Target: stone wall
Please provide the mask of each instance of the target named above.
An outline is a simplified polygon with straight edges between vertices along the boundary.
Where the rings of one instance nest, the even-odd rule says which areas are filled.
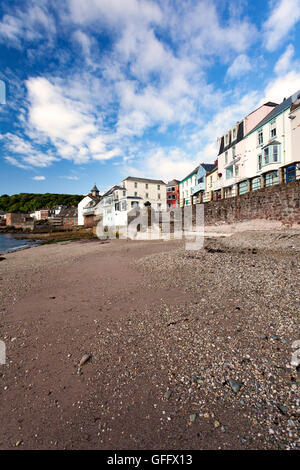
[[[300,224],[300,180],[276,185],[251,192],[232,198],[224,199],[205,203],[205,224],[208,225],[220,222],[231,223],[256,219],[261,219],[282,221],[285,224]]]

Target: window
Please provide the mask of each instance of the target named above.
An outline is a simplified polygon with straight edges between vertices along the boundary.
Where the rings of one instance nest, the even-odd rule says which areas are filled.
[[[273,147],[273,162],[278,162],[278,147],[279,146],[275,145]]]
[[[258,145],[262,145],[263,143],[263,129],[259,129],[258,132]]]
[[[225,145],[227,146],[229,143],[229,134],[226,134],[225,139]]]
[[[158,199],[162,198],[161,197],[160,193],[158,193]]]
[[[258,170],[261,170],[262,168],[262,155],[259,155],[258,158]]]
[[[212,185],[212,176],[210,176],[210,188]]]
[[[137,182],[135,182],[134,185],[135,188],[137,188]]]
[[[145,197],[148,198],[149,198],[149,193],[146,193]]]
[[[226,151],[225,154],[225,164],[229,163],[228,162],[228,151]]]
[[[161,209],[161,203],[158,203],[157,205],[158,209]]]
[[[123,201],[122,204],[122,210],[126,210],[126,201]]]
[[[126,195],[126,191],[123,191],[123,197],[127,196]]]
[[[203,177],[202,177],[198,179],[198,184],[203,183]]]
[[[148,189],[148,183],[145,184],[146,189]]]
[[[271,139],[275,137],[276,137],[277,134],[276,129],[276,120],[272,120],[274,121],[271,121],[270,126],[270,135]]]
[[[226,169],[226,179],[229,179],[233,177],[233,165],[232,165],[227,168]]]
[[[238,176],[239,174],[239,165],[235,165],[235,175]]]
[[[236,155],[236,148],[234,145],[232,148],[232,156],[235,157]]]
[[[160,190],[160,185],[157,185],[157,189]]]
[[[138,195],[137,191],[136,193],[135,191],[134,196],[137,197]]]
[[[236,127],[235,127],[232,132],[233,140],[237,139],[236,138]]]
[[[269,147],[268,147],[264,149],[264,163],[265,165],[269,163]]]

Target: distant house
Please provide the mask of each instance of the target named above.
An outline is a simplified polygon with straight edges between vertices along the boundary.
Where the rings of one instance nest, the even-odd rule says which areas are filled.
[[[193,202],[203,202],[203,196],[205,192],[206,188],[206,175],[217,168],[216,164],[211,164],[201,163],[198,168],[197,174],[196,177],[196,185],[192,188],[192,192]]]
[[[6,225],[6,213],[4,211],[0,211],[0,225]]]
[[[88,195],[86,196],[79,202],[78,207],[78,225],[84,226],[84,210],[85,208],[91,201],[98,202],[100,201],[100,194],[98,189],[96,185],[95,185]]]
[[[190,205],[191,203],[192,193],[192,189],[196,186],[197,176],[197,175],[199,167],[198,165],[194,170],[185,177],[179,184],[179,188],[180,206],[182,207],[186,205]]]
[[[30,215],[23,211],[13,211],[15,212],[7,213],[6,216],[6,226],[17,228],[30,229],[30,230],[34,229],[34,220]]]
[[[78,225],[78,208],[76,207],[70,207],[72,208],[67,208],[60,211],[59,217],[61,218],[63,227],[66,228],[71,228]]]
[[[167,209],[176,208],[174,207],[179,206],[179,183],[181,183],[177,180],[175,179],[167,183]]]
[[[45,220],[49,218],[50,214],[50,210],[45,208],[43,208],[35,211],[35,216],[33,217],[37,220]]]

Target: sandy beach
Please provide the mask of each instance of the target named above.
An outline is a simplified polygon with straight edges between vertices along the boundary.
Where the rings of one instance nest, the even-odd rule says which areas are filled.
[[[44,245],[4,255],[0,263],[0,339],[6,343],[7,363],[0,366],[0,449],[299,449],[300,408],[299,399],[300,372],[291,363],[293,342],[299,339],[299,272],[300,232],[295,230],[236,233],[230,237],[208,238],[202,251],[186,251],[182,242],[150,242],[85,240]],[[89,359],[79,368],[79,363],[86,353]]]

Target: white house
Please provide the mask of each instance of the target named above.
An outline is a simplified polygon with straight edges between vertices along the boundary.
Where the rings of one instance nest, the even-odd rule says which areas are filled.
[[[97,201],[99,198],[99,191],[96,185],[95,185],[89,194],[80,201],[78,205],[78,225],[84,226],[84,209],[92,200]]]

